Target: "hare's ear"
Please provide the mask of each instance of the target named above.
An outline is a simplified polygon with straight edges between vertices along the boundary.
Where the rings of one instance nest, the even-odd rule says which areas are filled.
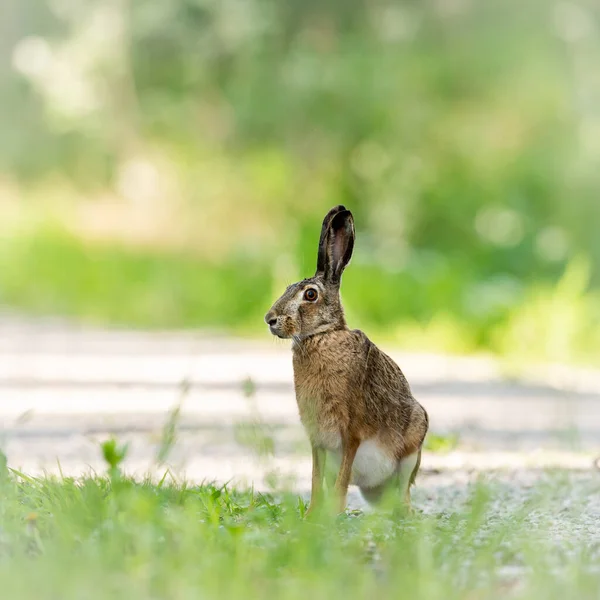
[[[340,282],[342,273],[349,262],[351,258],[353,250],[355,237],[354,223],[352,215],[350,211],[344,209],[333,216],[329,227],[329,231],[327,235],[325,279],[336,284]]]
[[[327,268],[327,241],[331,222],[334,216],[339,213],[346,210],[342,204],[334,207],[328,212],[323,221],[320,237],[318,249],[317,267],[316,274],[319,275],[324,275]]]

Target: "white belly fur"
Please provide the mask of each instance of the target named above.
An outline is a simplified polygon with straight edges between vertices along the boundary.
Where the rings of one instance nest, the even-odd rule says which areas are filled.
[[[392,476],[398,467],[398,463],[392,458],[384,452],[375,440],[365,440],[359,447],[353,464],[352,475],[352,483],[360,487],[368,488],[372,488],[382,484]],[[328,451],[327,456],[327,468],[334,467],[338,472],[341,462],[341,450],[337,449]]]

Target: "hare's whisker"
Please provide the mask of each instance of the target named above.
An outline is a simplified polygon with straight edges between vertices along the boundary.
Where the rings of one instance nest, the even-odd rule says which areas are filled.
[[[296,346],[300,351],[304,356],[305,350],[301,343],[301,337],[298,335],[292,335],[292,338]]]

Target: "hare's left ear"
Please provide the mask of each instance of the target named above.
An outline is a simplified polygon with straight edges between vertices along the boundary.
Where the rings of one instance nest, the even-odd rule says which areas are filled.
[[[350,211],[345,209],[336,213],[331,219],[328,232],[326,238],[326,255],[324,276],[326,280],[336,284],[340,282],[342,273],[348,264],[351,258],[354,246],[355,234],[353,217]]]
[[[330,210],[326,215],[323,220],[318,249],[317,265],[316,274],[323,276],[327,268],[327,248],[331,222],[334,216],[339,213],[346,210],[343,205],[337,205]]]

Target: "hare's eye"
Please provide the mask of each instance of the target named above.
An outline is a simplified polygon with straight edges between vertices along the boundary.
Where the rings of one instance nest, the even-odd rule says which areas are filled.
[[[310,288],[306,290],[304,294],[304,298],[308,301],[312,302],[316,301],[316,300],[318,296],[317,291],[314,289]]]

